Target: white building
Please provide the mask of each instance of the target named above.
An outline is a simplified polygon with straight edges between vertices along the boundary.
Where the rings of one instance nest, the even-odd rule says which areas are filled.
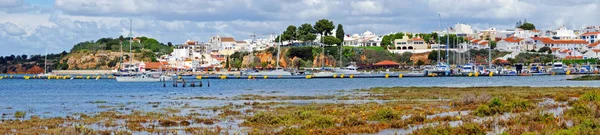
[[[498,42],[497,41],[497,45],[496,49],[502,51],[514,52],[515,51],[521,51],[522,49],[521,42],[523,39],[524,38],[512,37],[508,37],[503,39]]]
[[[360,35],[358,34],[353,34],[352,36],[348,35],[345,36],[343,41],[344,46],[362,47],[373,46],[381,46],[382,36],[378,36],[368,30]]]
[[[465,35],[463,36],[470,35],[474,34],[474,30],[472,29],[470,25],[458,23],[454,25],[454,31],[455,29],[454,33],[460,35]]]
[[[555,30],[546,31],[544,34],[545,37],[550,37],[555,40],[575,39],[576,39],[580,38],[579,37],[575,32],[574,30],[569,30],[564,26],[561,27]]]
[[[598,40],[600,37],[600,32],[588,32],[583,34],[579,37],[582,39],[586,41],[591,44],[592,43],[598,42]]]

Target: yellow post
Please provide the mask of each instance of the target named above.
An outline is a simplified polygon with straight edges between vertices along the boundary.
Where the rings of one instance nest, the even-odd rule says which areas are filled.
[[[97,76],[96,79],[100,79],[101,77],[102,76]]]
[[[307,79],[311,79],[312,76],[310,75],[306,75],[305,78]]]
[[[479,72],[475,72],[475,77],[478,77],[479,76]]]
[[[31,77],[28,76],[23,76],[24,79],[27,80]]]
[[[224,75],[222,75],[221,77],[220,75],[220,79],[226,79],[228,77]]]
[[[473,74],[474,73],[469,73],[468,75],[470,78]]]
[[[252,78],[251,74],[249,77],[248,75],[248,79],[252,79]]]
[[[342,74],[341,73],[340,78],[344,78],[344,74]]]
[[[571,72],[569,69],[566,73],[566,75],[570,75],[570,71]]]
[[[268,76],[266,75],[262,78],[267,79],[268,79]]]
[[[385,74],[385,78],[389,78],[389,74]]]
[[[492,77],[494,73],[495,72],[490,72],[489,76]]]
[[[403,76],[403,74],[399,74],[399,78],[402,78]]]
[[[13,79],[13,75],[10,75],[10,79]]]
[[[337,74],[333,74],[333,78],[337,78]]]
[[[352,74],[351,73],[350,78],[353,78],[355,76]]]
[[[178,76],[178,79],[181,79],[182,77],[183,76]]]
[[[3,76],[0,76],[0,80],[4,79],[3,78]]]

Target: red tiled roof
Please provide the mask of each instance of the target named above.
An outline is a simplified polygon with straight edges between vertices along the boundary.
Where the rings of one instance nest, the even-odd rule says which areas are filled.
[[[482,40],[478,39],[475,39],[470,41],[472,42],[470,43],[477,43]]]
[[[583,56],[566,56],[565,59],[583,59]]]
[[[162,63],[164,62],[146,62],[144,63],[145,65],[145,69],[158,69],[162,67],[163,68],[168,68],[164,65],[167,65]]]
[[[413,37],[412,40],[423,41],[424,41],[422,38],[418,37]]]
[[[572,51],[568,50],[564,49],[566,50],[562,50],[559,52],[564,53],[568,53]]]
[[[551,48],[552,51],[555,51],[561,49],[559,48]]]
[[[235,42],[234,38],[232,37],[222,37],[221,40],[221,42]]]
[[[542,42],[545,44],[587,44],[587,41],[579,39],[562,40],[555,40],[545,37],[532,37],[532,39],[541,41]]]
[[[510,37],[503,39],[505,42],[510,42],[514,43],[519,42],[524,39],[522,38],[513,37]]]
[[[596,53],[600,52],[600,49],[592,49],[592,51],[596,52]]]
[[[578,39],[574,39],[576,40],[553,40],[545,42],[543,41],[545,44],[587,44],[588,42],[584,40]]]
[[[196,45],[196,42],[194,41],[187,41],[186,44],[189,45]]]
[[[488,41],[483,41],[478,44],[480,45],[487,45],[488,43]]]
[[[589,32],[582,34],[582,36],[586,36],[595,35],[599,35],[600,33],[600,32]]]
[[[588,47],[595,47],[600,44],[600,42],[594,42],[596,43],[589,44]]]
[[[396,66],[400,64],[397,63],[392,61],[386,60],[379,62],[373,65],[376,66]]]

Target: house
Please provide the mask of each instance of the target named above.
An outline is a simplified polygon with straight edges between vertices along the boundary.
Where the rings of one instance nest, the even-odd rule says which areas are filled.
[[[488,41],[486,40],[477,39],[474,39],[470,40],[471,45],[470,43],[469,47],[471,49],[484,49],[488,48]]]
[[[352,36],[348,35],[347,34],[344,38],[343,45],[346,46],[360,47],[377,46],[381,46],[382,36],[378,36],[371,32],[367,30],[366,32],[362,33],[362,35],[354,34]]]
[[[513,37],[509,37],[504,39],[503,39],[497,43],[497,45],[496,49],[500,50],[501,51],[509,51],[507,52],[521,51],[522,49],[521,42],[523,39],[524,38]]]
[[[588,32],[583,34],[579,37],[582,39],[586,41],[591,44],[592,43],[593,43],[597,42],[600,35],[600,32]]]
[[[427,48],[429,48],[429,44],[426,43],[425,40],[418,36],[419,37],[410,38],[406,35],[405,35],[400,39],[396,39],[392,42],[394,43],[393,46],[388,47],[388,50],[393,53],[401,53],[408,52],[417,53],[421,53],[431,51]]]
[[[535,44],[536,48],[548,47],[552,49],[552,54],[558,57],[563,58],[579,58],[581,55],[581,58],[585,59],[587,55],[583,54],[588,54],[590,50],[588,46],[590,46],[587,42],[587,41],[580,39],[563,39],[557,40],[551,39],[547,37],[532,37],[531,39],[535,41],[536,45]]]

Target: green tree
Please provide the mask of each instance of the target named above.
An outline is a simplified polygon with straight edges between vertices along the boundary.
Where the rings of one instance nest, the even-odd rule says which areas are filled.
[[[336,38],[340,39],[340,41],[344,42],[342,41],[344,41],[345,33],[343,29],[343,28],[342,24],[338,24],[336,31]],[[337,44],[340,45],[342,44]]]
[[[341,42],[338,38],[331,36],[325,36],[323,39],[323,43],[327,45],[329,45],[340,44]]]
[[[492,40],[492,41],[489,42],[489,44],[491,48],[491,49],[495,49],[497,45],[497,42]]]
[[[539,49],[538,52],[543,52],[541,53],[546,52],[551,53],[551,48],[549,47],[543,47]]]
[[[313,47],[307,46],[303,46],[305,47],[291,47],[287,52],[287,56],[291,58],[296,57],[297,57],[304,60],[313,60],[313,56],[314,57],[312,53]]]
[[[316,33],[322,34],[322,33],[326,36],[330,36],[328,35],[333,34],[331,32],[335,27],[332,21],[330,21],[326,19],[322,19],[318,21],[315,24],[314,28]]]
[[[286,30],[286,32],[285,30],[282,36],[282,40],[286,40],[290,41],[290,42],[297,39],[297,30],[296,26],[292,25],[289,25]]]
[[[418,66],[424,65],[426,63],[424,61],[420,60],[418,60],[416,64]]]
[[[536,29],[535,25],[531,23],[526,22],[517,27],[522,29],[525,30],[535,30]]]
[[[298,28],[296,34],[297,32],[298,39],[305,42],[310,41],[312,41],[316,39],[316,35],[314,33],[316,32],[314,28],[313,28],[311,24],[306,23],[304,24],[303,24]]]

